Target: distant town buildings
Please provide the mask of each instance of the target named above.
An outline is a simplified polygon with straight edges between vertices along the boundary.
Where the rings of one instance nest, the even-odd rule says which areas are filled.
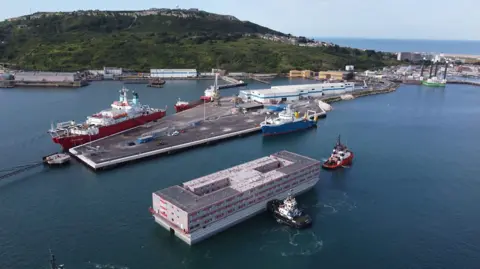
[[[301,46],[306,47],[324,47],[335,46],[333,45],[335,44],[326,42],[313,40],[314,39],[308,39],[292,36],[281,36],[270,34],[258,34],[258,38],[259,37],[266,40],[283,43],[288,44]]]

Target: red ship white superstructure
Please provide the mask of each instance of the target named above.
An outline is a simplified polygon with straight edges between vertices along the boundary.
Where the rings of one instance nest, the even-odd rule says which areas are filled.
[[[84,123],[78,123],[71,121],[58,123],[56,127],[52,126],[49,132],[52,136],[54,143],[60,144],[64,150],[114,134],[156,120],[160,119],[166,115],[166,110],[151,108],[149,106],[140,104],[138,94],[132,91],[133,99],[129,100],[127,98],[128,89],[124,87],[120,91],[120,96],[119,100],[113,102],[110,109],[103,110],[88,117]]]
[[[192,108],[204,103],[206,101],[202,100],[199,100],[191,102],[183,101],[180,99],[178,99],[178,100],[174,107],[176,111],[176,113]]]
[[[351,165],[351,164],[353,160],[354,156],[353,152],[348,149],[345,145],[341,143],[340,139],[340,135],[339,135],[335,146],[331,155],[323,164],[323,168],[328,169],[335,169],[346,166]]]
[[[179,98],[178,100],[174,107],[176,111],[176,113],[186,110],[190,109],[199,105],[206,102],[210,102],[215,99],[216,95],[218,95],[218,72],[217,74],[216,72],[215,77],[214,85],[209,87],[204,91],[204,95],[200,97],[200,100],[193,101],[191,102],[183,101]]]

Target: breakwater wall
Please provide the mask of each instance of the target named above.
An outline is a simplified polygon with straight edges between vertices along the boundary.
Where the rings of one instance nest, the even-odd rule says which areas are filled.
[[[386,88],[377,90],[361,90],[350,93],[354,98],[355,98],[374,95],[378,94],[382,94],[394,92],[401,85],[399,84],[393,84],[395,85],[391,85]],[[326,97],[321,99],[322,101],[330,104],[331,103],[338,102],[344,100],[339,96],[333,96],[331,97]]]
[[[7,88],[20,87],[49,87],[70,88],[77,88],[89,85],[89,82],[84,80],[80,81],[65,82],[65,81],[61,82],[45,81],[18,81],[11,80],[7,81],[1,81],[0,86],[1,87]]]
[[[480,86],[480,80],[479,82],[471,81],[457,80],[453,80],[451,81],[447,81],[447,84],[461,84],[465,85]]]

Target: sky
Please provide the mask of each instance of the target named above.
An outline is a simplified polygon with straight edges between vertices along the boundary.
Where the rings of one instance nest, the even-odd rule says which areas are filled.
[[[75,1],[71,0],[57,1],[49,0],[22,0],[17,4],[4,5],[0,10],[0,20],[41,11],[67,11],[96,9],[103,10],[138,10],[152,8],[175,8],[178,4],[179,8],[196,8],[215,13],[232,15],[241,20],[246,20],[286,33],[290,33],[297,36],[318,37],[381,38],[406,39],[469,40],[480,40],[480,21],[477,14],[480,9],[480,0],[457,0],[453,1],[439,0],[301,0],[200,0],[153,1],[149,0],[121,1],[107,0],[98,1],[94,0]]]

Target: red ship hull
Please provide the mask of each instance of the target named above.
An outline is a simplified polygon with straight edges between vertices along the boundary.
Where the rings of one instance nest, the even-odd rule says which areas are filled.
[[[176,113],[190,109],[199,105],[205,102],[202,100],[198,100],[194,102],[190,102],[187,104],[175,105],[174,108],[175,106]]]
[[[329,164],[328,161],[324,162],[322,166],[324,169],[328,169],[333,170],[342,167],[351,165],[353,160],[354,156],[353,152],[350,152],[350,156],[349,157],[341,161],[340,164]]]
[[[151,114],[145,115],[132,119],[127,120],[113,125],[101,127],[99,129],[99,133],[95,135],[77,135],[61,137],[52,137],[53,142],[61,145],[64,150],[67,150],[73,147],[81,145],[101,138],[121,132],[147,123],[156,120],[163,118],[167,113],[163,110]]]

